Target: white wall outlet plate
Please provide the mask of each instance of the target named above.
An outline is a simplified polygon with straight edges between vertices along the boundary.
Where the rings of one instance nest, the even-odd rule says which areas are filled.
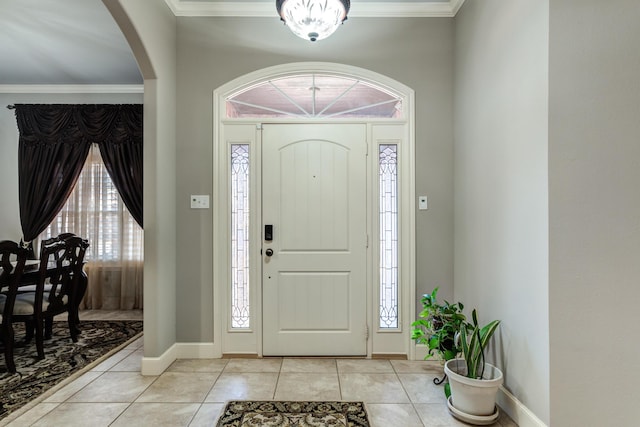
[[[191,195],[190,198],[190,207],[193,209],[208,209],[209,207],[209,195]]]
[[[419,196],[418,201],[418,209],[421,210],[427,210],[428,208],[427,200],[427,196]]]

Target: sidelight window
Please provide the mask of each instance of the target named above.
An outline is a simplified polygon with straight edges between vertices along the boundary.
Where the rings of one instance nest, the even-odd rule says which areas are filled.
[[[250,328],[249,276],[249,220],[250,216],[249,195],[249,144],[231,144],[231,151],[231,272],[231,328]]]
[[[379,286],[380,298],[380,315],[379,328],[398,328],[398,200],[397,145],[379,145],[379,209],[380,239],[379,243],[380,249],[380,268],[379,272],[380,280]]]

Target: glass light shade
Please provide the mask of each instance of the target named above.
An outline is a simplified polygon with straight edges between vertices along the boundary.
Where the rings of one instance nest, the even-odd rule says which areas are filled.
[[[281,18],[294,34],[302,38],[312,41],[321,40],[331,35],[337,28],[342,23],[346,20],[350,5],[350,0],[277,0],[276,4],[278,12]]]

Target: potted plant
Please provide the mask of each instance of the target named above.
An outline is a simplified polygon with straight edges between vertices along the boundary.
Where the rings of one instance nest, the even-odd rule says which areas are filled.
[[[412,339],[418,343],[427,345],[428,351],[425,360],[435,356],[443,363],[457,357],[461,349],[456,343],[455,336],[465,322],[466,318],[462,311],[464,307],[462,303],[450,303],[446,300],[442,303],[437,301],[438,286],[429,294],[424,294],[421,300],[423,309],[419,315],[419,319],[412,323]],[[450,396],[449,384],[445,383],[444,391],[446,398]],[[444,383],[446,375],[442,379],[436,378],[432,381],[437,385]]]
[[[423,309],[419,315],[419,319],[412,323],[412,339],[419,344],[424,344],[428,346],[428,354],[424,357],[427,359],[436,355],[444,362],[457,357],[461,350],[456,344],[455,337],[461,327],[465,323],[466,317],[462,312],[464,307],[462,303],[454,303],[452,304],[445,300],[443,304],[437,301],[438,286],[429,294],[424,294],[421,300]]]
[[[500,324],[500,320],[494,320],[480,328],[478,321],[477,312],[474,308],[472,312],[472,323],[465,322],[460,328],[457,336],[463,357],[449,360],[445,365],[445,374],[448,376],[451,390],[451,396],[448,402],[452,414],[463,421],[474,424],[485,424],[498,418],[499,413],[495,403],[498,389],[503,381],[502,372],[496,367],[486,362],[484,352],[487,345]]]

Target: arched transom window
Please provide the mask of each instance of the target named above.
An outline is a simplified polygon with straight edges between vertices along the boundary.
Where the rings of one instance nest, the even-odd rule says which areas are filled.
[[[311,73],[273,78],[238,90],[226,98],[226,118],[267,118],[286,117],[309,118],[401,118],[403,114],[401,95],[374,83],[347,76]]]

